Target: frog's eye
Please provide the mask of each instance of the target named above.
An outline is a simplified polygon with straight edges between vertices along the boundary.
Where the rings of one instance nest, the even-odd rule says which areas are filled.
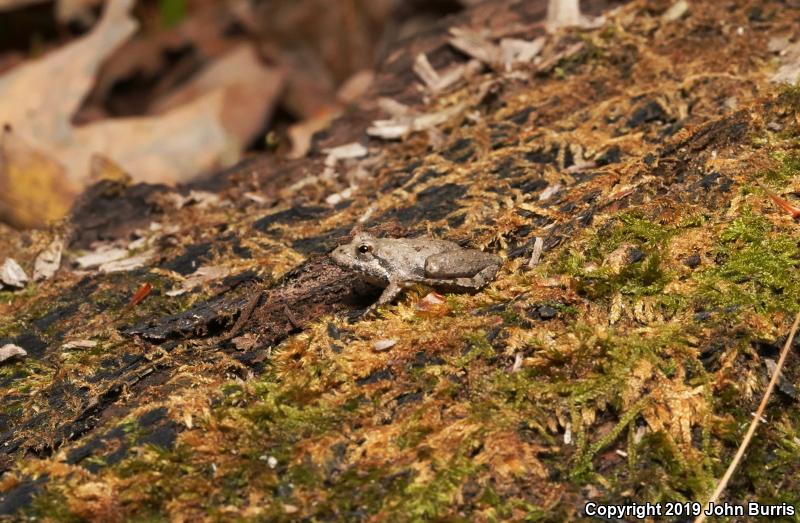
[[[364,254],[371,252],[373,249],[371,245],[367,244],[362,244],[357,247],[359,253]]]

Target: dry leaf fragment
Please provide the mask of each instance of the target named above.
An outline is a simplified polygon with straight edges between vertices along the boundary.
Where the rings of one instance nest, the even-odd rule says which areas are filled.
[[[19,346],[12,344],[7,344],[0,347],[0,363],[3,363],[17,357],[21,358],[26,356],[27,352]]]
[[[380,138],[386,140],[397,140],[406,137],[411,131],[411,120],[402,121],[393,119],[391,120],[377,120],[373,121],[371,126],[366,131],[369,136]]]
[[[550,185],[541,192],[539,196],[539,201],[546,201],[556,194],[560,191],[562,187],[560,182],[553,185]]]
[[[92,340],[76,340],[65,343],[62,347],[62,350],[78,349],[91,348],[97,346],[97,342]]]
[[[96,267],[106,263],[122,259],[128,255],[128,250],[105,244],[100,246],[94,251],[78,258],[75,260],[81,269],[86,269]]]
[[[99,270],[104,273],[120,272],[133,270],[141,267],[155,256],[155,250],[149,250],[134,256],[118,260],[108,262],[100,265]]]
[[[33,277],[34,281],[46,280],[52,277],[60,267],[64,243],[61,238],[57,238],[49,244],[47,248],[40,253],[35,260]]]
[[[225,89],[220,89],[160,116],[118,119],[99,122],[75,129],[72,144],[62,149],[55,149],[57,156],[65,159],[65,164],[73,166],[88,165],[92,155],[99,153],[111,158],[137,180],[153,183],[177,183],[186,182],[206,170],[230,165],[238,159],[241,144],[235,136],[228,132],[220,118],[225,108]]]
[[[414,62],[413,69],[414,73],[420,78],[427,88],[434,92],[438,90],[438,86],[442,79],[433,67],[424,53],[419,53]]]
[[[450,45],[470,56],[491,67],[495,67],[502,62],[502,52],[500,48],[481,34],[471,29],[459,28],[454,27],[450,29],[451,37],[449,40]]]
[[[385,351],[397,344],[397,340],[393,339],[385,339],[376,341],[373,345],[373,349],[377,352]]]
[[[506,71],[511,71],[513,65],[517,63],[527,63],[534,59],[544,47],[546,40],[544,37],[540,37],[530,41],[518,39],[506,38],[501,40],[500,43],[502,62]]]
[[[581,14],[579,4],[579,0],[549,0],[548,5],[546,21],[546,27],[549,32],[554,32],[560,28],[574,26],[586,28],[593,28],[601,26],[605,21],[603,16],[592,19]]]
[[[29,280],[28,277],[20,265],[12,258],[6,258],[4,263],[0,269],[0,280],[5,286],[20,288],[24,288]]]
[[[199,268],[185,278],[179,288],[167,291],[167,295],[172,297],[181,295],[211,281],[220,280],[230,274],[230,270],[222,266],[205,266]]]
[[[781,65],[771,78],[771,81],[777,83],[787,83],[793,85],[800,80],[800,40],[787,46],[780,51],[780,59]]]
[[[353,142],[335,147],[323,149],[323,152],[327,154],[325,161],[326,166],[333,166],[340,160],[353,159],[362,158],[368,154],[368,149],[358,142]]]
[[[673,4],[667,11],[663,13],[662,18],[665,22],[669,22],[677,20],[683,17],[686,12],[688,12],[690,6],[686,0],[679,0]]]

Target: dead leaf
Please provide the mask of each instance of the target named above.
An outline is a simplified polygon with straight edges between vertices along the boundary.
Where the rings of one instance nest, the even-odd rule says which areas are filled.
[[[443,315],[447,313],[449,309],[445,297],[438,293],[434,292],[430,292],[417,303],[416,307],[419,312],[434,315]]]
[[[101,155],[140,181],[167,183],[183,182],[210,170],[231,165],[239,159],[242,150],[260,131],[281,88],[283,75],[279,71],[261,66],[252,48],[243,48],[208,69],[182,91],[162,100],[157,106],[165,113],[154,116],[110,120],[74,127],[71,120],[91,87],[101,63],[136,30],[137,24],[129,13],[133,0],[110,0],[100,21],[88,35],[39,59],[14,68],[0,78],[0,123],[10,126],[21,141],[12,143],[8,132],[3,139],[4,160],[0,168],[0,215],[21,228],[40,225],[64,215],[77,192],[87,183],[89,166]],[[58,78],[58,89],[53,89],[52,78]],[[18,143],[28,143],[31,147],[23,148]]]
[[[27,352],[19,346],[12,344],[7,344],[0,347],[0,363],[3,363],[17,357],[21,358],[26,356]]]
[[[64,243],[61,238],[57,238],[49,244],[47,248],[40,253],[35,260],[33,277],[34,281],[38,281],[48,279],[53,276],[60,267]]]
[[[127,186],[132,181],[130,175],[126,172],[118,165],[110,159],[100,154],[93,154],[90,160],[90,167],[89,182],[94,183],[104,180],[113,181]]]
[[[81,269],[86,269],[100,266],[100,265],[125,258],[128,254],[128,250],[123,248],[116,247],[106,244],[100,246],[94,251],[80,257],[75,260]]]
[[[149,250],[130,257],[108,262],[100,265],[99,270],[104,273],[120,272],[133,270],[141,267],[155,256],[155,250]]]
[[[532,268],[538,265],[543,251],[544,241],[542,237],[535,237],[534,244],[532,252],[531,257],[528,263],[528,267]]]
[[[0,282],[9,287],[24,288],[29,279],[28,277],[20,265],[12,258],[6,258],[4,263],[0,269]]]
[[[389,349],[397,344],[397,340],[393,339],[383,339],[377,341],[373,343],[373,349],[377,352],[381,352]]]
[[[70,120],[93,84],[99,66],[106,57],[135,32],[138,23],[128,14],[134,0],[110,0],[101,21],[87,36],[42,57],[13,69],[0,78],[0,112],[3,125],[10,125],[21,137],[34,144],[62,143],[70,140],[72,134]],[[54,88],[53,79],[58,79],[58,88]]]
[[[518,39],[507,38],[500,40],[501,60],[506,71],[511,71],[514,64],[521,63],[526,63],[532,61],[544,47],[546,40],[543,36],[530,41]]]
[[[63,350],[79,349],[92,348],[97,346],[98,342],[91,340],[76,340],[65,343],[61,348]]]
[[[29,228],[42,226],[65,215],[68,211],[78,191],[76,186],[66,179],[64,167],[39,150],[33,147],[10,130],[6,130],[0,137],[0,220],[18,228]]]
[[[223,127],[244,145],[255,139],[273,109],[284,82],[284,74],[280,69],[267,67],[261,62],[252,46],[243,45],[218,60],[203,71],[182,88],[161,99],[154,104],[151,110],[152,114],[161,114],[180,107],[208,93],[220,89],[224,89],[224,99],[220,116]]]
[[[334,106],[329,106],[322,110],[314,116],[291,126],[287,132],[291,141],[292,145],[291,151],[288,153],[288,157],[293,159],[300,158],[306,155],[311,147],[313,135],[327,128],[333,120],[341,114],[341,109]]]

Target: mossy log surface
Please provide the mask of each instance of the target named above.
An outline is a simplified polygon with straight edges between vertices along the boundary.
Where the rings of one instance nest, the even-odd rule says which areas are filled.
[[[585,503],[704,501],[731,459],[769,378],[769,371],[800,304],[800,227],[764,193],[759,181],[789,199],[800,186],[800,89],[769,83],[779,58],[767,48],[771,39],[797,30],[784,2],[694,2],[678,22],[664,19],[669,1],[625,3],[597,30],[565,30],[549,37],[544,56],[570,50],[548,67],[524,64],[509,72],[486,69],[436,94],[425,92],[411,68],[421,51],[438,70],[468,60],[447,44],[449,27],[489,27],[496,35],[527,39],[540,35],[544,3],[488,1],[444,21],[438,29],[404,42],[385,60],[369,98],[318,137],[309,158],[291,161],[259,156],[186,189],[102,181],[82,196],[68,222],[47,232],[1,232],[0,257],[12,256],[26,268],[55,236],[70,238],[64,263],[53,279],[0,295],[0,344],[14,342],[28,352],[26,359],[0,364],[0,514],[13,520],[36,516],[55,521],[271,521],[580,520]],[[441,305],[422,300],[430,289],[413,288],[375,317],[357,318],[377,294],[325,256],[357,227],[397,236],[434,235],[499,254],[506,260],[496,280],[477,294],[448,294]],[[731,502],[796,503],[800,498],[800,356],[793,350],[765,419],[723,498]],[[446,122],[397,142],[366,137],[382,97],[399,101],[419,115],[450,109]],[[126,272],[78,271],[72,260],[98,240],[132,242],[153,253],[145,265]],[[325,176],[325,149],[355,141],[368,146],[367,157],[340,162]],[[187,285],[202,267],[220,275],[194,287]],[[218,199],[184,200],[190,190],[212,192]],[[146,283],[153,290],[133,306],[130,299]],[[538,264],[529,263],[539,237],[544,248]],[[375,341],[396,340],[388,350],[375,350]]]

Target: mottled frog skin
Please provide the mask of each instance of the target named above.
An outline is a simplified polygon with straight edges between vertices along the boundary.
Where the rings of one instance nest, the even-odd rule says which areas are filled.
[[[385,288],[377,302],[368,309],[367,313],[394,300],[404,288],[416,284],[424,284],[441,290],[458,292],[478,290],[494,279],[503,261],[499,256],[473,249],[466,249],[453,242],[425,237],[409,239],[376,238],[366,233],[360,233],[355,236],[352,242],[337,248],[330,254],[334,261],[361,274],[367,282]]]

